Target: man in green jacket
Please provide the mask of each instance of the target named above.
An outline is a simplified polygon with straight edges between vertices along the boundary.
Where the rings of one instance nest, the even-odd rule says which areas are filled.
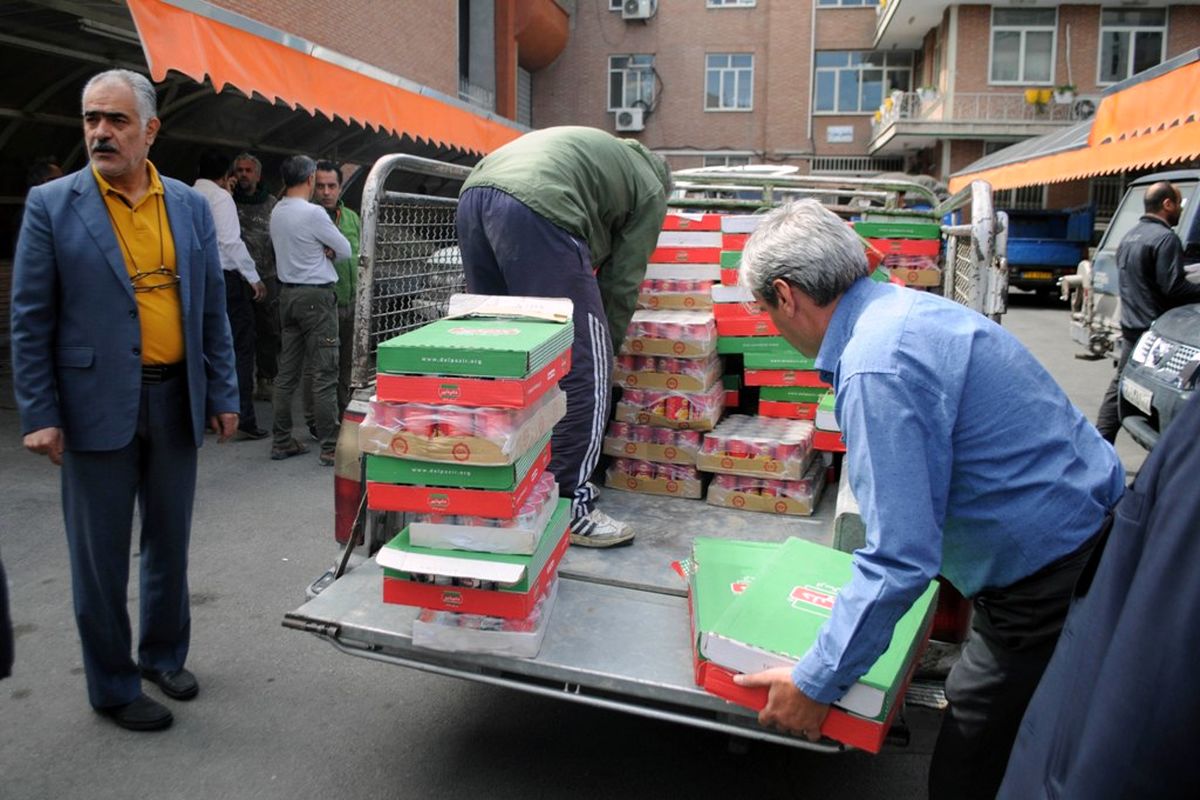
[[[323,160],[317,162],[313,201],[326,210],[334,224],[350,243],[352,252],[351,258],[333,261],[337,277],[335,292],[337,299],[339,346],[337,396],[339,416],[343,413],[350,399],[350,380],[355,301],[361,234],[361,217],[341,201],[342,174],[339,165],[331,161]],[[314,437],[316,428],[312,410],[311,371],[306,368],[302,393],[306,420]]]
[[[469,291],[478,294],[567,297],[574,302],[574,336],[571,371],[561,383],[568,400],[567,415],[553,430],[551,470],[572,506],[572,544],[603,548],[632,542],[634,529],[594,508],[596,488],[588,481],[597,464],[609,408],[611,366],[633,312],[650,253],[656,247],[672,182],[666,162],[634,140],[621,140],[595,128],[557,127],[530,132],[489,154],[477,164],[461,191],[456,227]]]

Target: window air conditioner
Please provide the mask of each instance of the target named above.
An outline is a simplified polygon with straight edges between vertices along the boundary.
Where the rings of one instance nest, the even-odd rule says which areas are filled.
[[[657,0],[624,0],[622,7],[622,19],[627,20],[647,20],[654,16],[657,10]]]
[[[1098,102],[1099,98],[1085,97],[1074,100],[1072,108],[1072,117],[1076,120],[1086,120],[1091,119],[1094,115],[1098,106]]]
[[[617,131],[622,131],[631,132],[644,130],[645,124],[644,117],[645,109],[638,107],[618,108],[615,113],[615,127]]]

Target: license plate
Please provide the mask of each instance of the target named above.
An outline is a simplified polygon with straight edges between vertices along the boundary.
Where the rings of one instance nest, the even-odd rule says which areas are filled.
[[[1050,280],[1054,278],[1053,273],[1041,271],[1022,272],[1022,278],[1030,280]]]
[[[1123,378],[1121,384],[1123,397],[1145,414],[1152,415],[1152,391],[1142,386],[1129,378]]]

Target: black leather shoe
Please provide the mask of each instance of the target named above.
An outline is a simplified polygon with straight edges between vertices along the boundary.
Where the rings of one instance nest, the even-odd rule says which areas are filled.
[[[173,715],[165,706],[143,695],[139,695],[135,700],[130,703],[120,706],[96,709],[98,713],[110,718],[120,727],[133,731],[156,731],[170,727],[173,721]]]
[[[142,668],[141,673],[143,678],[156,684],[167,697],[183,701],[193,699],[198,693],[199,689],[197,680],[191,672],[185,669],[169,672],[163,672]]]

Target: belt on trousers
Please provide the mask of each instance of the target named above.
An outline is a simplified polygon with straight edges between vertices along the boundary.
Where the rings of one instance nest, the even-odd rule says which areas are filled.
[[[141,368],[142,384],[160,384],[166,381],[185,374],[186,366],[184,361],[171,364],[143,364]]]
[[[318,284],[294,283],[279,281],[280,286],[290,288],[301,288],[324,289],[332,289],[336,286],[334,282]]]

